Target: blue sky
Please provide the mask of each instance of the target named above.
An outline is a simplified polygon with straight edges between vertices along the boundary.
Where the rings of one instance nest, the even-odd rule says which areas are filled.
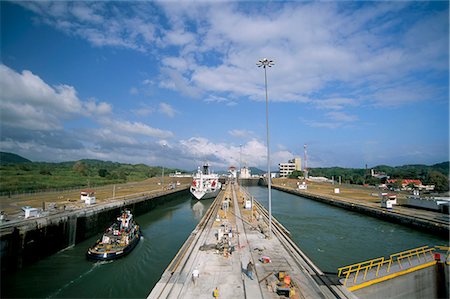
[[[207,159],[215,169],[224,169],[231,165],[239,165],[240,153],[244,164],[265,169],[266,160],[264,71],[255,64],[263,57],[275,60],[275,66],[268,69],[269,115],[271,160],[273,167],[296,156],[303,157],[303,145],[308,144],[308,166],[313,167],[337,166],[362,168],[379,165],[432,164],[449,160],[449,2],[410,2],[406,1],[362,2],[218,2],[206,1],[122,2],[65,1],[45,2],[1,2],[1,43],[0,90],[1,150],[19,154],[34,161],[68,161],[87,158],[192,169]]]

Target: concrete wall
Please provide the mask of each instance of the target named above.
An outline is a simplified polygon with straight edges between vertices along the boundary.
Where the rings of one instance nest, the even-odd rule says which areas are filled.
[[[276,185],[272,185],[272,188],[285,192],[311,199],[360,213],[375,217],[395,223],[401,224],[430,233],[446,237],[447,238],[450,232],[450,227],[447,225],[438,225],[435,223],[422,219],[411,216],[402,215],[390,212],[380,208],[375,208],[353,203],[345,202],[335,198],[331,198],[324,196],[316,195],[311,193],[294,190]]]
[[[259,178],[240,178],[242,179],[238,179],[238,180],[242,185],[243,186],[258,186]]]
[[[353,292],[359,299],[372,299],[381,298],[379,299],[392,298],[423,299],[424,298],[430,299],[437,298],[448,298],[448,293],[445,295],[445,288],[447,287],[443,281],[445,279],[443,267],[441,271],[437,265],[410,273],[360,289]]]
[[[128,208],[137,216],[146,213],[158,205],[168,202],[176,198],[181,194],[188,194],[188,189],[181,189],[183,190],[173,191],[169,194],[161,194],[157,196],[142,196],[120,202],[114,202],[107,205],[101,205],[88,208],[45,217],[41,217],[24,221],[8,227],[2,227],[0,239],[1,271],[12,271],[30,264],[45,257],[49,256],[61,250],[74,245],[97,234],[102,231],[111,224],[123,208]]]

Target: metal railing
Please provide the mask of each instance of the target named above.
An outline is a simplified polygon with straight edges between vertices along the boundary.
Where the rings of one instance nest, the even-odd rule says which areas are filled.
[[[381,267],[387,264],[386,273],[390,273],[391,269],[391,265],[394,263],[398,263],[400,269],[403,269],[402,262],[407,259],[410,266],[412,266],[411,259],[413,257],[417,257],[418,260],[421,261],[421,255],[426,261],[427,254],[430,254],[430,257],[433,258],[433,253],[435,250],[435,248],[430,248],[427,246],[420,247],[404,251],[390,255],[389,260],[382,257],[338,268],[338,277],[345,277],[343,285],[346,286],[348,280],[353,273],[353,284],[356,284],[356,282],[361,273],[364,273],[362,280],[363,282],[365,280],[368,272],[376,268],[375,277],[379,277]]]

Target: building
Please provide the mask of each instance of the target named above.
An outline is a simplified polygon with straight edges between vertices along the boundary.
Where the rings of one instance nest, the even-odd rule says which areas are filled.
[[[280,176],[281,178],[286,177],[287,177],[294,171],[301,171],[301,159],[299,158],[295,158],[291,160],[290,160],[286,163],[280,163],[279,166],[279,170]]]
[[[240,178],[245,179],[251,178],[251,170],[245,166],[242,169],[241,167],[240,174]]]
[[[434,185],[423,185],[421,181],[416,179],[417,180],[409,179],[390,179],[386,181],[386,184],[399,183],[401,184],[401,189],[404,190],[411,190],[415,188],[419,190],[433,191],[435,187]]]

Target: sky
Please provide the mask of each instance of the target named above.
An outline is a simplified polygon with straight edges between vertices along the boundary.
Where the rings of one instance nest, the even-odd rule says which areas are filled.
[[[416,2],[404,1],[275,2],[241,1],[137,1],[66,1],[14,2],[0,1],[1,22],[0,101],[0,151],[17,153],[33,161],[62,162],[88,158],[125,163],[144,164],[191,170],[207,160],[214,169],[220,170],[240,164],[265,169],[267,161],[265,72],[255,64],[264,57],[273,60],[276,64],[267,70],[270,160],[272,169],[294,157],[304,158],[304,144],[307,144],[308,167],[373,167],[377,165],[434,164],[449,160],[449,1]]]

